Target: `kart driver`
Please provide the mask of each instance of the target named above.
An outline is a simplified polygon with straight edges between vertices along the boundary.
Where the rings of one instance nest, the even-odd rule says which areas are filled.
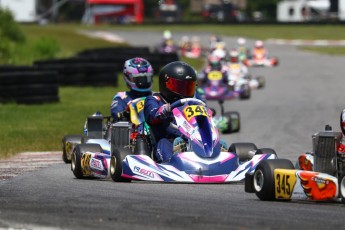
[[[240,60],[239,53],[236,49],[232,49],[229,53],[229,69],[230,71],[238,69],[242,76],[248,75],[248,69]]]
[[[173,156],[174,152],[186,151],[186,142],[168,126],[174,119],[171,115],[172,113],[170,104],[180,99],[194,97],[197,81],[197,74],[195,69],[186,63],[180,61],[176,61],[170,63],[163,67],[159,74],[159,93],[147,97],[145,101],[144,113],[146,122],[147,122],[151,129],[155,143],[153,147],[154,151],[154,156],[158,162],[164,162],[169,160]],[[179,147],[180,149],[173,150],[174,147]]]
[[[222,74],[224,83],[227,84],[228,82],[228,74],[229,68],[222,62],[221,58],[216,55],[212,54],[211,53],[208,57],[206,66],[203,70],[198,76],[198,79],[201,86],[205,85],[209,82],[208,75],[211,71],[220,71]]]
[[[113,98],[110,109],[111,114],[114,122],[124,119],[129,120],[129,111],[127,111],[127,105],[134,99],[142,97],[146,97],[152,94],[152,85],[153,69],[150,63],[146,59],[138,57],[136,57],[125,61],[123,69],[123,77],[129,90],[124,92],[118,92]]]
[[[239,54],[239,58],[241,62],[242,61],[250,57],[250,51],[248,47],[246,45],[246,39],[241,37],[240,38],[239,37],[237,41],[238,47],[237,45],[237,50]]]
[[[268,56],[268,52],[266,48],[265,49],[263,41],[259,40],[255,41],[254,47],[252,51],[252,58],[255,58],[257,54],[260,54],[260,56],[265,57],[267,58]]]

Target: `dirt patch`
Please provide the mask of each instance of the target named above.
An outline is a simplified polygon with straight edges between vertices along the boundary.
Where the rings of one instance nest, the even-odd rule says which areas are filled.
[[[7,180],[24,173],[34,171],[43,168],[47,167],[53,164],[64,163],[62,160],[62,153],[59,151],[55,152],[28,152],[20,153],[10,158],[4,160],[0,160],[0,181]]]

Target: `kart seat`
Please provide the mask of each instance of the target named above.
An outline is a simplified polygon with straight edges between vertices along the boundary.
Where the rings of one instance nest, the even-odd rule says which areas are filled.
[[[103,116],[89,116],[87,119],[87,128],[88,132],[87,135],[89,138],[98,139],[102,139],[103,137]]]

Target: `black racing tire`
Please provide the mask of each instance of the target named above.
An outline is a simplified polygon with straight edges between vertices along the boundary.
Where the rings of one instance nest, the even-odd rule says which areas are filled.
[[[125,178],[121,176],[123,168],[123,160],[124,160],[126,156],[131,155],[133,154],[131,150],[129,148],[123,147],[124,148],[116,149],[112,149],[111,155],[110,168],[110,172],[112,180],[116,182],[131,182],[131,179],[127,178]]]
[[[57,84],[40,84],[39,82],[34,84],[20,85],[16,85],[0,86],[0,95],[11,98],[20,98],[24,97],[24,98],[36,96],[57,96],[59,91],[59,85]]]
[[[70,143],[74,143],[81,144],[83,136],[81,135],[75,135],[71,134],[73,135],[67,135],[63,137],[62,142],[62,152],[63,150],[62,157],[63,161],[67,164],[67,163],[71,163],[71,156],[70,157],[66,156],[68,155],[67,152],[72,151],[73,151],[72,147]],[[73,154],[69,154],[71,155]]]
[[[247,84],[243,84],[241,87],[241,92],[239,96],[239,97],[241,100],[245,100],[250,99],[251,95],[251,89],[249,85]]]
[[[283,169],[294,169],[294,167],[291,161],[286,159],[270,159],[266,160],[260,161],[255,170],[253,176],[253,185],[254,191],[259,199],[262,200],[267,201],[271,201],[275,200],[274,170],[278,168]]]
[[[277,154],[275,150],[271,148],[262,148],[258,149],[255,153],[255,155],[262,154],[272,154],[277,156]]]
[[[225,112],[223,116],[227,119],[227,128],[221,133],[226,134],[233,133],[241,131],[240,130],[240,125],[241,127],[240,120],[240,116],[239,112],[235,111],[230,111],[232,112]]]
[[[58,82],[58,73],[50,70],[44,71],[46,70],[34,70],[32,71],[25,72],[27,71],[20,72],[22,71],[14,72],[4,72],[0,73],[0,85],[5,86],[5,85],[10,86],[19,85],[38,84],[57,84]]]
[[[339,194],[339,198],[341,199],[341,203],[345,204],[345,170],[341,175],[338,180]]]
[[[265,82],[266,84],[265,77],[261,76],[258,76],[254,78],[258,81],[259,84],[258,87],[260,89],[265,87]]]
[[[86,177],[84,176],[81,164],[81,159],[84,153],[88,151],[93,152],[102,152],[102,149],[100,145],[98,144],[77,144],[72,154],[71,165],[71,169],[73,173],[77,179],[82,179]]]
[[[235,143],[231,144],[231,145],[228,150],[230,152],[236,153],[238,157],[240,162],[246,161],[251,159],[253,157],[248,153],[253,150],[257,150],[257,146],[253,143],[248,142],[244,142],[242,143]]]

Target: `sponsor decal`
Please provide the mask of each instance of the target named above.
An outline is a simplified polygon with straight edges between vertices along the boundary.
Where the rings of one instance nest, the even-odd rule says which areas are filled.
[[[134,172],[137,172],[138,173],[149,177],[154,178],[154,173],[151,171],[141,168],[137,166],[134,167]]]
[[[90,168],[95,169],[101,171],[105,170],[104,169],[102,162],[103,161],[93,158],[91,158]]]
[[[331,179],[332,178],[326,177],[322,178],[322,174],[320,174],[316,172],[304,171],[300,171],[298,174],[299,177],[301,182],[301,185],[305,193],[310,199],[315,200],[323,200],[335,198],[337,193],[337,187],[336,182]]]

